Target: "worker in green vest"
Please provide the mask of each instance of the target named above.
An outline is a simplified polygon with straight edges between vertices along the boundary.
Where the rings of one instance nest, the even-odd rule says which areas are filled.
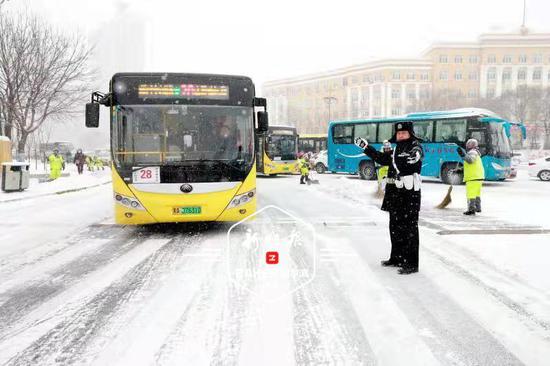
[[[50,180],[54,180],[60,177],[61,175],[61,171],[64,169],[65,165],[63,157],[59,155],[59,151],[56,149],[54,149],[53,152],[48,158],[49,163],[50,167],[50,177],[49,175]]]
[[[94,161],[92,157],[88,155],[86,155],[86,162],[88,171],[94,172]]]
[[[388,174],[389,166],[385,165],[381,165],[378,169],[377,174],[378,182],[382,190],[384,189],[385,185],[384,177],[385,178],[386,178]],[[392,147],[388,140],[384,140],[381,150],[381,152],[392,155]]]
[[[464,161],[464,176],[463,180],[466,185],[466,191],[468,207],[464,214],[467,215],[475,215],[476,212],[481,212],[481,193],[482,183],[485,177],[483,164],[482,162],[481,155],[478,148],[478,141],[475,139],[469,139],[466,143],[466,151],[460,147],[457,148],[457,151]]]
[[[99,157],[95,156],[93,157],[94,165],[97,169],[98,170],[104,170],[103,162]]]
[[[298,162],[301,175],[300,180],[300,184],[306,184],[309,179],[309,160],[308,162],[307,157],[304,153],[298,160]]]

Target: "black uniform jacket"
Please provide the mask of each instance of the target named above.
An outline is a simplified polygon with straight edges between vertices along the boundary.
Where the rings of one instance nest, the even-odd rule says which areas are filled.
[[[365,150],[364,153],[380,165],[389,166],[387,178],[391,179],[395,179],[416,173],[420,174],[422,166],[422,161],[424,154],[420,143],[414,137],[407,140],[398,142],[397,143],[393,154],[385,154],[376,150],[369,144]],[[414,189],[398,188],[392,183],[386,185],[384,199],[381,210],[392,212],[403,211],[419,214],[420,206],[421,197],[420,190],[416,191]]]

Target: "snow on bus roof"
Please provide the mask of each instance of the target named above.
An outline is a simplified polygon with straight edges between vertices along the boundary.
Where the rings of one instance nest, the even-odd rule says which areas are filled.
[[[502,122],[507,123],[509,122],[490,110],[478,108],[461,108],[459,109],[444,111],[417,112],[404,115],[386,118],[370,119],[343,120],[337,121],[331,121],[330,124],[335,123],[345,123],[368,122],[390,122],[409,121],[430,120],[446,118],[474,117],[477,116],[482,117],[479,121],[486,122]]]

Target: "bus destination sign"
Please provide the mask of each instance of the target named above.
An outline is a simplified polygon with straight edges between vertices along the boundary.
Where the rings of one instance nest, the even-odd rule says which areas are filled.
[[[186,84],[140,84],[138,87],[138,97],[143,98],[174,98],[197,99],[204,99],[225,100],[229,100],[229,89],[227,85]]]

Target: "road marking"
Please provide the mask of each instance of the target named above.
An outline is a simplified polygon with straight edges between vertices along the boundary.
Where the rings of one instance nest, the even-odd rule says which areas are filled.
[[[358,255],[345,261],[335,261],[335,266],[342,280],[341,284],[348,296],[355,309],[369,343],[379,364],[384,365],[404,365],[408,364],[421,365],[438,365],[439,363],[418,332],[412,325],[388,292],[370,268]],[[348,250],[353,250],[349,243],[348,239],[342,238],[338,245]],[[325,243],[334,241],[328,237],[323,237],[319,240]]]

